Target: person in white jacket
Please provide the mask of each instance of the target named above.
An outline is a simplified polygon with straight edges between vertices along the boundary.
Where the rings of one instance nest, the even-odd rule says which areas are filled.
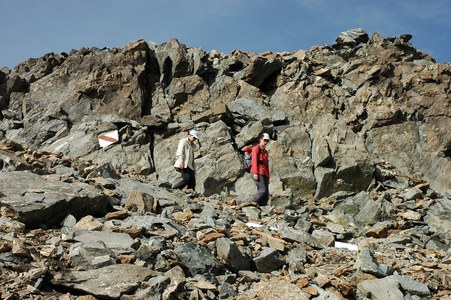
[[[182,189],[186,186],[189,190],[190,189],[194,190],[196,185],[195,174],[194,149],[194,143],[199,139],[197,130],[190,130],[187,137],[180,139],[178,145],[176,153],[176,161],[174,165],[177,171],[181,172],[182,179],[178,182],[173,185],[173,189]]]

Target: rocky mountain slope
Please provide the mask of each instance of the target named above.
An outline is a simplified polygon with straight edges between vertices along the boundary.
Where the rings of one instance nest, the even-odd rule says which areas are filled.
[[[138,40],[120,49],[83,49],[26,60],[13,70],[0,70],[0,258],[2,299],[158,299],[271,299],[284,295],[284,299],[386,299],[423,299],[450,297],[451,157],[450,64],[439,64],[409,43],[410,35],[385,38],[376,33],[371,36],[359,28],[338,35],[336,43],[290,53],[253,53],[237,50],[227,54],[188,47],[173,39],[159,46]],[[245,203],[256,189],[251,179],[241,168],[240,149],[256,141],[259,133],[268,131],[273,139],[269,145],[271,175],[270,206],[256,207]],[[196,191],[178,192],[169,188],[179,176],[172,167],[177,140],[193,128],[199,130],[201,145],[196,151],[197,175]],[[118,131],[118,141],[106,147],[99,146],[99,136]]]

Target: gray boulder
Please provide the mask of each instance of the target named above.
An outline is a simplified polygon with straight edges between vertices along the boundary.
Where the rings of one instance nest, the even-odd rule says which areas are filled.
[[[204,274],[209,273],[217,275],[222,270],[222,266],[218,259],[210,253],[210,251],[205,246],[197,245],[191,242],[189,242],[182,245],[178,246],[174,249],[176,255],[181,264],[187,268],[192,277],[198,274]]]
[[[369,38],[368,34],[362,29],[361,28],[357,28],[355,29],[351,29],[341,33],[337,38],[336,41],[338,45],[355,46],[359,44],[360,43],[364,43],[368,42]]]
[[[261,251],[258,256],[253,259],[253,260],[258,271],[262,273],[269,273],[276,270],[280,269],[285,263],[285,262],[281,257],[280,253],[275,249],[270,248],[268,247],[264,247]]]
[[[3,203],[7,204],[15,210],[19,215],[20,220],[29,227],[52,226],[57,225],[69,214],[79,217],[86,215],[95,215],[104,214],[111,209],[111,203],[110,198],[97,189],[87,184],[81,183],[68,183],[47,179],[34,173],[23,171],[15,171],[11,172],[0,172],[0,190],[5,196],[1,199]]]
[[[250,264],[250,260],[243,255],[239,250],[237,246],[233,242],[228,239],[224,238],[220,238],[216,240],[216,249],[218,258],[225,262],[228,267],[235,271],[245,270],[249,270],[251,265]]]

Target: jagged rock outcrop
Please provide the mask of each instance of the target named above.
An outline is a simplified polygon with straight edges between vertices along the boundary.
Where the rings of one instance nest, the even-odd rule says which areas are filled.
[[[0,266],[2,274],[1,298],[48,297],[42,289],[68,290],[70,294],[112,299],[239,298],[248,299],[297,294],[302,299],[385,297],[391,294],[403,299],[449,296],[449,256],[451,195],[450,118],[449,100],[451,64],[439,64],[409,43],[411,35],[384,38],[376,33],[370,36],[360,28],[343,32],[333,44],[290,53],[253,53],[237,50],[227,54],[188,47],[173,39],[159,46],[139,40],[117,49],[86,48],[24,61],[13,70],[0,69]],[[270,133],[271,200],[267,208],[239,204],[255,192],[255,185],[241,167],[240,149],[256,140],[261,131]],[[201,143],[196,150],[197,177],[196,194],[168,189],[178,176],[173,166],[176,143],[192,128],[199,130]],[[117,130],[119,139],[106,147],[99,146],[98,136]],[[126,285],[116,281],[127,273]],[[107,283],[115,289],[101,288],[99,282]],[[337,248],[341,241],[352,249]],[[23,282],[13,281],[19,273]]]
[[[341,190],[358,191],[367,189],[373,177],[374,165],[384,160],[413,177],[426,180],[439,192],[445,192],[450,186],[450,176],[438,176],[451,172],[449,156],[450,136],[449,84],[450,64],[436,64],[432,58],[411,46],[407,35],[386,39],[376,33],[369,37],[361,28],[341,33],[336,44],[293,53],[250,53],[238,50],[228,55],[185,46],[174,39],[157,46],[141,41],[133,42],[121,49],[83,49],[62,55],[51,54],[21,63],[14,71],[2,72],[1,97],[2,124],[0,131],[3,137],[31,147],[87,159],[101,163],[110,162],[122,172],[136,172],[170,182],[175,181],[172,166],[175,141],[191,127],[201,131],[202,147],[199,151],[198,190],[210,195],[225,189],[248,195],[247,184],[240,169],[239,151],[241,147],[254,141],[257,134],[263,131],[270,132],[275,141],[271,146],[273,175],[270,186],[274,194],[324,197]],[[106,150],[99,148],[96,139],[100,133],[118,129],[121,141]],[[299,142],[288,137],[297,134]]]

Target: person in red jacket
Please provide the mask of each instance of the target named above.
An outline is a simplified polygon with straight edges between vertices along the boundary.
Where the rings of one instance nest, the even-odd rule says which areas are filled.
[[[269,134],[263,133],[260,138],[259,144],[253,147],[251,156],[252,160],[252,164],[250,172],[253,179],[257,186],[257,192],[253,199],[253,201],[257,203],[257,205],[262,206],[267,205],[269,197],[269,181],[270,177],[269,166],[269,158],[268,153],[266,150],[266,146],[270,140]]]

